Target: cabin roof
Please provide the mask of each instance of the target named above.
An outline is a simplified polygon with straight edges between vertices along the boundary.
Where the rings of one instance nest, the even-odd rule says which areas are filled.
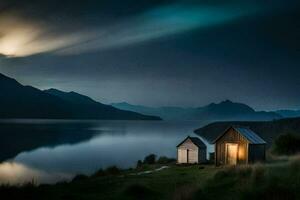
[[[247,127],[235,126],[231,126],[223,133],[218,137],[215,139],[213,143],[215,143],[231,128],[232,128],[242,135],[248,140],[250,144],[266,144],[266,141],[264,140],[249,128]]]
[[[196,137],[192,137],[188,136],[188,137],[184,139],[181,143],[177,145],[177,147],[181,146],[186,140],[190,139],[194,144],[200,148],[206,148],[206,146],[202,140],[200,138]]]

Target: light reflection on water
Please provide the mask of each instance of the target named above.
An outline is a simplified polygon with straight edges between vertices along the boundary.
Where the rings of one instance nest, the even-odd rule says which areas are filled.
[[[37,183],[54,183],[58,181],[63,181],[68,180],[74,176],[72,174],[62,173],[52,173],[27,167],[26,165],[16,162],[5,162],[0,164],[0,184],[21,184],[30,182]]]
[[[17,155],[8,162],[0,164],[0,183],[4,183],[9,182],[14,184],[32,180],[32,177],[38,183],[51,183],[63,180],[68,180],[77,173],[91,174],[100,168],[105,168],[112,165],[116,165],[122,168],[134,167],[138,159],[142,159],[147,155],[151,153],[161,156],[176,157],[176,145],[188,135],[193,135],[193,130],[208,123],[196,121],[178,121],[174,122],[158,121],[97,121],[93,121],[93,125],[86,128],[97,133],[89,138],[84,139],[72,144],[66,143],[48,146],[43,143],[40,147],[18,153]],[[70,130],[70,126],[58,131],[65,138],[69,138],[70,135],[66,137],[64,134],[66,130]],[[72,122],[68,121],[64,123],[81,123],[77,121]],[[51,122],[51,126],[56,126],[56,123]],[[42,130],[40,134],[44,134]],[[27,127],[29,122],[26,122]]]

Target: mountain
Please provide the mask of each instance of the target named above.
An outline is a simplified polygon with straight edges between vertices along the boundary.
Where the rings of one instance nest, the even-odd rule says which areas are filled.
[[[112,107],[112,106],[99,103],[86,96],[73,92],[68,93],[53,89],[45,91],[42,91],[36,88],[29,86],[23,86],[15,80],[0,73],[0,118],[40,118],[63,119],[91,119],[124,120],[159,120],[160,117],[148,116],[130,111],[125,111]]]
[[[277,110],[279,111],[274,111],[277,113],[286,118],[299,117],[300,117],[300,110]]]
[[[254,109],[245,104],[232,102],[232,101],[227,100],[221,102],[217,104],[213,103],[203,107],[192,108],[172,107],[149,107],[137,105],[132,105],[125,102],[110,104],[113,106],[120,109],[132,111],[141,113],[149,115],[155,115],[160,117],[166,120],[210,120],[214,121],[219,120],[270,120],[282,118],[281,115],[274,112],[255,111]]]
[[[195,109],[191,108],[173,107],[150,107],[138,105],[135,105],[129,104],[125,102],[120,102],[122,103],[112,103],[111,105],[117,108],[125,110],[137,112],[142,113],[148,115],[152,115],[159,116],[163,119],[168,120],[178,120],[185,119],[189,118],[190,113]]]
[[[282,117],[278,114],[273,112],[266,112],[262,111],[258,112],[256,111],[252,108],[245,104],[232,102],[232,101],[227,100],[217,104],[213,103],[203,107],[197,108],[196,107],[196,111],[193,114],[193,118],[197,119],[206,120],[269,120],[278,119]]]
[[[284,118],[286,119],[282,119],[271,121],[262,121],[258,122],[250,121],[236,121],[222,122],[218,122],[212,123],[208,125],[193,131],[197,134],[203,137],[210,142],[212,142],[231,125],[237,125],[244,126],[248,127],[262,137],[267,143],[267,144],[269,148],[275,138],[282,134],[289,133],[298,134],[300,137],[300,118]]]

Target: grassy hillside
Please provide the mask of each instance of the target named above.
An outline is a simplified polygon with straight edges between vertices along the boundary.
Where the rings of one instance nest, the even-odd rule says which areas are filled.
[[[10,199],[18,199],[21,197],[32,200],[51,199],[69,199],[67,200],[78,199],[83,200],[87,199],[91,200],[108,199],[116,200],[123,199],[173,199],[174,195],[177,196],[177,192],[180,193],[188,187],[188,192],[194,191],[205,183],[208,179],[213,177],[214,174],[217,170],[212,166],[201,169],[197,166],[192,166],[180,167],[173,165],[168,169],[150,174],[138,175],[139,170],[127,170],[109,175],[103,175],[102,172],[94,176],[88,178],[84,176],[80,176],[70,183],[61,183],[54,185],[42,185],[37,187],[30,185],[20,187],[22,188],[5,186],[0,187],[0,196],[9,198]],[[151,166],[143,169],[144,170],[148,170],[155,166]]]
[[[263,139],[267,141],[269,148],[275,138],[282,134],[288,133],[299,134],[300,136],[300,118],[286,118],[288,119],[283,119],[271,121],[255,122],[242,122],[238,121],[220,122],[216,122],[208,125],[202,128],[195,130],[195,133],[205,138],[210,142],[212,142],[217,136],[221,134],[231,125],[237,125],[246,126],[250,128],[263,138]]]
[[[279,163],[259,164],[247,166],[217,168],[213,166],[201,166],[197,165],[191,166],[183,166],[169,165],[170,168],[160,171],[148,174],[138,175],[139,170],[127,170],[119,172],[111,169],[111,173],[106,175],[101,171],[92,176],[88,177],[83,175],[79,176],[69,183],[59,183],[55,185],[45,185],[35,186],[31,184],[20,187],[4,186],[0,187],[0,196],[5,199],[33,199],[59,200],[66,199],[71,200],[75,199],[86,200],[106,199],[110,200],[125,199],[158,199],[191,200],[195,199],[208,200],[224,199],[232,200],[265,199],[263,200],[284,199],[295,200],[300,198],[300,157],[292,160]]]
[[[284,163],[270,164],[265,165],[261,164],[251,165],[247,166],[233,167],[226,168],[217,172],[213,178],[206,182],[206,184],[195,193],[192,199],[211,200],[215,199],[230,200],[295,200],[300,199],[300,158],[292,158],[289,162]]]

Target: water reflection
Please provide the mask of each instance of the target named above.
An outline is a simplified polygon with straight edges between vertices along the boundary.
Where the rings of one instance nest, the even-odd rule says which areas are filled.
[[[63,121],[54,122],[50,122],[20,123],[10,124],[11,129],[20,131],[18,135],[10,136],[10,138],[18,142],[24,149],[18,148],[14,149],[16,145],[12,148],[14,153],[19,152],[11,158],[9,164],[3,163],[4,168],[10,165],[10,170],[15,171],[26,172],[24,176],[10,177],[0,176],[3,182],[7,181],[22,182],[33,178],[38,182],[53,182],[66,179],[70,179],[73,175],[80,173],[91,174],[100,168],[104,168],[113,165],[126,168],[135,166],[137,160],[144,158],[147,154],[154,153],[160,156],[176,157],[176,146],[185,136],[193,134],[193,130],[208,123],[196,121],[165,122],[147,121],[149,122],[137,121]],[[25,127],[25,131],[21,131],[21,127]],[[31,141],[33,144],[28,145]],[[0,127],[2,129],[3,123]]]
[[[37,184],[42,182],[45,183],[54,183],[58,181],[61,181],[68,180],[73,176],[72,174],[62,173],[57,173],[47,172],[27,167],[26,165],[15,162],[5,162],[1,164],[0,165],[0,184],[19,184],[31,182],[37,183]]]
[[[88,121],[84,122],[76,121],[54,120],[0,120],[0,132],[1,136],[0,145],[0,162],[13,157],[19,153],[23,151],[27,151],[35,149],[42,146],[56,146],[60,144],[74,144],[80,141],[91,139],[95,134],[99,134],[99,132],[92,129],[97,125],[93,122]]]

